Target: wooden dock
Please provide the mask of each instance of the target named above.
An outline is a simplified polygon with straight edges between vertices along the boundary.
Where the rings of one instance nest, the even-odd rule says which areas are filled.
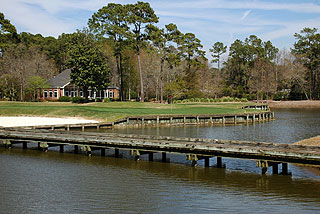
[[[217,114],[181,115],[170,115],[148,116],[132,116],[120,119],[113,122],[103,123],[76,124],[72,124],[52,125],[19,127],[19,128],[30,129],[36,129],[59,130],[67,130],[65,131],[78,130],[85,131],[85,129],[94,129],[98,130],[102,128],[138,127],[157,126],[170,126],[193,125],[227,125],[246,124],[250,124],[269,121],[274,120],[274,112],[268,111],[255,113],[235,114]]]
[[[263,175],[267,172],[268,167],[272,166],[274,174],[278,174],[278,165],[282,163],[282,174],[288,174],[288,163],[296,163],[303,164],[320,165],[320,147],[257,142],[208,139],[172,137],[121,134],[109,133],[83,132],[69,132],[63,131],[41,130],[7,129],[5,130],[0,130],[0,140],[4,146],[8,148],[15,144],[20,143],[24,149],[28,149],[28,144],[33,143],[38,143],[38,148],[47,151],[51,147],[56,146],[60,146],[60,152],[64,152],[64,146],[69,145],[74,146],[74,152],[77,153],[81,149],[91,156],[91,150],[101,150],[101,155],[105,156],[105,149],[115,149],[115,157],[118,157],[120,149],[130,150],[135,159],[138,159],[140,155],[149,155],[149,160],[152,161],[154,153],[162,153],[162,160],[166,162],[166,153],[178,153],[186,155],[187,159],[191,161],[192,165],[196,164],[198,160],[204,159],[206,168],[209,166],[209,159],[213,157],[217,157],[217,167],[222,167],[222,157],[226,157],[248,159],[257,160],[257,166],[262,168]]]

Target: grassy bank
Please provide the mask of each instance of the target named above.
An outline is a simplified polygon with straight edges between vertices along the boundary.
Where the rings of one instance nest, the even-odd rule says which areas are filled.
[[[243,106],[248,104],[246,103],[223,103],[209,104],[205,103],[189,104],[176,104],[170,105],[166,104],[150,103],[124,102],[98,103],[79,104],[52,102],[37,103],[23,102],[0,102],[0,116],[39,116],[62,117],[76,117],[110,122],[122,118],[129,116],[142,115],[158,115],[181,114],[187,115],[190,114],[237,114],[256,111],[258,110],[244,110],[240,108]]]

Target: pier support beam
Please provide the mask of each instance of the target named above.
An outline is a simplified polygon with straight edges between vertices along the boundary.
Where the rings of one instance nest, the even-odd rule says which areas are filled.
[[[274,174],[278,174],[278,163],[273,163],[272,168],[272,173]]]
[[[60,153],[63,153],[64,151],[64,145],[62,143],[60,146]]]
[[[205,167],[209,167],[210,165],[210,158],[208,157],[204,157]]]
[[[74,153],[77,154],[78,154],[79,150],[79,146],[77,145],[75,145],[74,148]]]
[[[147,155],[149,156],[149,161],[153,161],[154,160],[153,156],[153,152],[151,152]]]
[[[5,139],[3,140],[2,141],[3,146],[4,145],[6,149],[11,149],[12,147],[11,141],[9,139]]]
[[[101,148],[101,156],[103,156],[104,158],[105,154],[105,148]]]
[[[166,152],[162,152],[162,162],[166,162],[167,157]]]
[[[222,157],[217,157],[217,168],[222,168]]]
[[[284,175],[288,175],[289,174],[288,167],[288,163],[282,163],[282,173],[280,174]]]
[[[120,154],[119,149],[115,149],[115,157],[118,158],[119,158]]]
[[[27,142],[23,142],[23,149],[27,149]]]

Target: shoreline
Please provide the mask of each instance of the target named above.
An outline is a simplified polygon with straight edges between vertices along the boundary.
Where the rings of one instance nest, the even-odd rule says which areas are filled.
[[[8,128],[11,127],[32,126],[40,126],[53,125],[74,124],[81,124],[88,123],[86,124],[93,123],[99,123],[99,121],[95,120],[89,120],[81,118],[72,118],[46,117],[40,117],[24,116],[18,117],[20,116],[0,116],[0,127]]]
[[[303,100],[299,101],[268,101],[268,104],[270,108],[289,108],[287,109],[294,108],[302,108],[317,109],[319,108],[320,110],[320,100]]]

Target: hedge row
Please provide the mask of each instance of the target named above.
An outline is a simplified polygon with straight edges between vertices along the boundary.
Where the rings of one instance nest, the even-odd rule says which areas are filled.
[[[227,97],[224,97],[220,98],[215,98],[217,99],[210,98],[195,98],[180,100],[174,100],[174,103],[209,103],[226,102],[248,102],[247,98],[239,98]]]

